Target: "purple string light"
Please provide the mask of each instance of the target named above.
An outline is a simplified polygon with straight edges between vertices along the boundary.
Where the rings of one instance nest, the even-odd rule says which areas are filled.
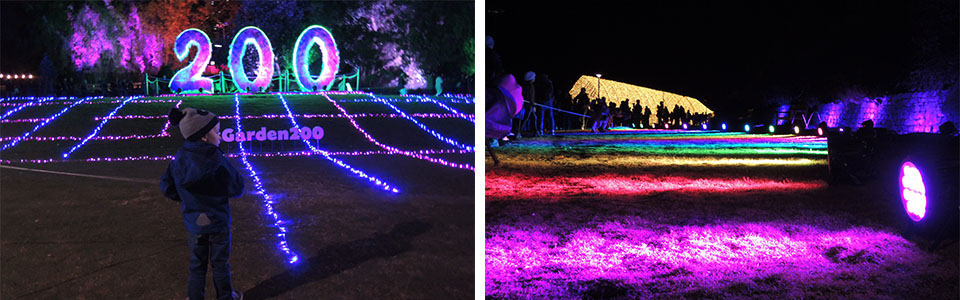
[[[10,101],[21,101],[26,100],[31,101],[37,97],[34,96],[25,96],[21,97],[16,97],[0,98],[0,106],[13,106],[21,104],[19,103],[15,103]],[[74,100],[78,98],[71,96],[65,96],[59,97],[47,97],[51,100]]]
[[[469,94],[452,94],[446,93],[448,94],[444,94],[440,95],[443,97],[452,98],[463,100],[468,103],[473,103],[475,102],[473,96]]]
[[[169,119],[158,134],[150,135],[139,135],[117,136],[96,136],[89,139],[94,141],[103,140],[111,140],[109,141],[136,139],[139,140],[157,138],[169,137],[168,129],[170,125]],[[23,140],[36,141],[52,141],[69,140],[74,141],[83,139],[82,137],[64,136],[58,136],[54,137],[30,137]],[[94,119],[99,121],[117,119],[114,117],[98,117]],[[14,137],[1,137],[0,141],[5,141],[14,139]],[[179,108],[182,103],[182,100],[175,105]],[[164,116],[162,117],[166,118],[168,117]]]
[[[37,99],[33,97],[30,97],[30,102],[23,103],[16,107],[4,113],[0,118],[0,119],[4,119],[13,114],[25,108],[30,106],[34,106],[50,100],[55,99],[53,97],[49,97],[41,98]]]
[[[429,102],[433,103],[439,106],[452,113],[460,118],[468,120],[474,123],[475,125],[475,119],[473,115],[464,114],[436,100],[426,96],[422,96],[422,98]]]
[[[341,167],[349,170],[362,178],[366,178],[371,182],[381,187],[385,190],[395,193],[399,193],[399,190],[380,180],[372,176],[366,174],[360,170],[356,169],[349,165],[333,157],[326,151],[315,147],[305,140],[301,141],[315,153],[319,153],[329,160],[335,163]],[[287,114],[291,123],[295,127],[300,128],[300,125],[296,121],[283,95],[279,94],[276,96],[278,96],[286,110]],[[329,99],[326,95],[323,96]],[[352,119],[347,118],[352,121]]]
[[[94,130],[93,132],[78,144],[62,155],[64,159],[68,158],[70,154],[71,154],[85,144],[92,138],[97,135],[102,128],[109,120],[103,120]],[[120,109],[136,97],[140,96],[135,96],[127,99],[113,110],[109,113],[108,117],[114,115]]]
[[[87,100],[92,98],[90,97],[86,98],[83,98],[74,102],[74,103],[55,114],[47,118],[47,120],[37,125],[31,130],[14,139],[9,143],[0,146],[0,152],[14,146],[25,139],[38,130],[51,122],[62,115],[75,106],[82,103]]]
[[[418,118],[435,118],[439,119],[448,118],[472,118],[473,115],[445,114],[431,113],[414,113],[409,115]],[[141,120],[160,119],[168,118],[166,115],[120,115],[109,117],[111,119],[115,119],[132,120],[137,119]],[[402,118],[401,114],[375,113],[360,113],[358,114],[352,114],[351,117],[356,118]],[[346,118],[346,116],[339,114],[295,114],[294,116],[300,118],[312,119],[321,118]],[[249,115],[243,116],[243,120],[250,119],[272,119],[287,118],[287,116],[282,114],[265,114],[263,115]],[[21,120],[10,120],[9,123],[24,122],[35,122],[42,119],[25,119]],[[233,119],[238,117],[235,115],[219,116],[222,119]],[[99,121],[108,117],[97,117],[93,120]],[[0,123],[6,123],[1,120]]]
[[[290,250],[286,237],[287,229],[283,224],[285,223],[274,210],[273,205],[275,202],[271,199],[271,195],[267,194],[263,187],[262,182],[257,173],[247,159],[247,155],[242,143],[239,143],[241,161],[250,174],[255,184],[256,194],[260,195],[263,199],[263,203],[266,210],[266,214],[272,217],[274,221],[274,226],[280,231],[276,235],[279,239],[278,247],[285,255],[289,264],[297,263],[299,257]],[[239,95],[234,95],[236,115],[240,115],[239,99]],[[242,131],[240,118],[236,118],[235,122],[237,130]]]
[[[138,156],[116,157],[94,157],[83,159],[22,159],[15,162],[20,163],[43,164],[50,163],[81,162],[107,162],[148,160],[153,161],[165,161],[172,160],[174,156]],[[310,156],[317,155],[314,151],[306,151],[276,152],[252,153],[246,153],[247,157],[268,157],[287,157]],[[378,150],[376,151],[355,151],[327,152],[331,156],[361,156],[384,155],[402,155],[395,152]],[[420,154],[462,154],[473,153],[464,150],[456,149],[426,149],[413,151]],[[242,155],[234,153],[229,153],[224,156],[231,158],[238,158]],[[9,160],[0,160],[0,163],[10,164],[14,162]]]
[[[370,141],[379,147],[389,151],[398,153],[407,156],[427,161],[449,167],[459,168],[474,171],[474,167],[468,164],[460,164],[452,163],[442,159],[432,157],[398,149],[381,143],[359,126],[354,119],[348,117],[348,119],[354,127]],[[339,110],[345,115],[350,116],[343,107],[342,107],[335,101],[330,98],[325,96],[325,98],[329,101]],[[281,95],[281,99],[286,107],[286,100]],[[473,152],[473,148],[467,151]]]
[[[136,100],[129,102],[132,103],[140,104],[161,103],[172,103],[178,100],[166,100],[156,99],[154,100]],[[41,103],[37,103],[36,106],[59,105],[66,105],[74,103],[70,101],[59,101],[51,100]],[[86,105],[107,104],[115,104],[123,102],[125,100],[110,100],[106,101],[88,101],[82,104]],[[93,100],[104,99],[106,96],[98,96],[94,97],[88,97],[88,100]],[[0,106],[14,106],[19,105],[18,103],[0,103]]]
[[[428,128],[424,125],[415,119],[406,114],[395,106],[380,98],[374,98],[380,100],[379,102],[389,107],[396,112],[400,114],[405,118],[413,123],[426,132],[429,133],[439,140],[456,147],[461,149],[473,151],[474,147],[462,144],[456,141],[451,138],[446,137],[437,132],[433,130]],[[334,101],[328,97],[327,97],[327,100]]]

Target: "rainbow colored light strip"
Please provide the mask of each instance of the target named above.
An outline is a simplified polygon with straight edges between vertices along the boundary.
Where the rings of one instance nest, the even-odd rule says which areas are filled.
[[[274,221],[273,225],[280,231],[277,235],[279,239],[278,247],[285,255],[288,263],[292,264],[298,262],[298,256],[289,247],[286,237],[287,230],[284,225],[286,221],[282,220],[274,210],[273,205],[275,203],[269,194],[264,190],[262,182],[257,173],[247,159],[247,154],[243,146],[243,143],[239,143],[240,147],[240,157],[242,162],[253,180],[256,191],[257,190],[256,194],[260,195],[263,199],[263,204],[266,210],[266,214],[270,216]],[[239,96],[234,95],[235,105],[235,109],[236,115],[240,115],[240,107]],[[242,131],[240,119],[235,120],[237,130]]]
[[[435,131],[426,127],[426,126],[397,108],[397,107],[384,100],[381,98],[375,98],[380,100],[379,102],[389,107],[396,112],[402,115],[403,117],[412,122],[424,131],[430,134],[439,140],[458,148],[466,150],[473,151],[474,147],[462,144],[458,142],[451,138],[446,137]],[[328,100],[334,101],[328,97],[327,97]]]
[[[415,153],[414,152],[401,150],[381,143],[359,126],[353,118],[348,117],[348,119],[353,126],[371,142],[383,149],[403,155],[427,161],[449,167],[459,168],[474,171],[475,169],[472,165],[466,164],[457,164],[441,159]],[[344,115],[350,116],[345,109],[332,99],[324,95],[324,97],[334,105]],[[280,95],[281,99],[286,107],[286,100]],[[462,149],[468,151],[473,152],[473,149]]]
[[[92,138],[97,135],[102,128],[109,120],[109,119],[102,121],[94,130],[91,134],[84,139],[78,144],[73,147],[62,155],[64,159],[68,158],[71,154],[84,145]],[[129,98],[121,104],[108,114],[108,117],[113,115],[123,107],[131,100],[135,99],[138,96],[134,96]]]
[[[664,192],[697,193],[706,192],[714,194],[721,193],[802,191],[826,188],[827,184],[821,180],[795,181],[786,181],[774,179],[759,179],[751,178],[729,179],[691,178],[680,176],[628,175],[606,174],[584,177],[556,176],[532,176],[517,172],[501,171],[487,172],[485,177],[486,197],[495,198],[517,198],[532,199],[574,197],[581,197],[585,195],[621,196],[649,195]]]
[[[312,25],[303,30],[298,38],[294,47],[294,54],[292,60],[292,64],[297,82],[302,91],[315,91],[323,89],[328,89],[333,83],[339,68],[340,57],[338,48],[333,37],[327,29],[322,26],[316,25]],[[323,66],[317,79],[313,79],[309,71],[309,58],[310,48],[315,44],[321,49]]]
[[[274,53],[269,38],[258,28],[253,26],[249,26],[241,29],[235,36],[230,45],[228,63],[230,71],[235,87],[240,91],[259,91],[264,90],[269,87],[274,73]],[[247,78],[244,71],[242,58],[246,52],[247,45],[253,44],[259,54],[259,60],[256,73],[256,77],[252,82]],[[238,43],[239,39],[243,43]]]
[[[16,145],[27,138],[32,134],[41,128],[42,128],[65,113],[72,108],[82,103],[87,100],[92,98],[82,98],[74,102],[74,103],[48,118],[43,122],[37,125],[31,130],[27,132],[16,138],[9,143],[0,146],[0,152]]]
[[[362,171],[355,168],[333,157],[326,151],[315,147],[305,140],[301,140],[305,145],[311,149],[314,153],[318,153],[322,155],[327,159],[335,163],[341,167],[349,170],[362,178],[364,178],[378,186],[382,187],[385,190],[395,193],[399,193],[399,190],[375,177],[368,175]],[[292,126],[299,128],[301,127],[296,121],[286,101],[282,95],[278,95],[286,111]]]

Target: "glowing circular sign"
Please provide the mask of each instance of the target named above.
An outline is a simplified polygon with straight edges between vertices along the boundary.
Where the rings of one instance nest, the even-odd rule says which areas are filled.
[[[339,66],[339,54],[336,43],[328,30],[320,25],[313,25],[302,31],[295,44],[292,64],[294,68],[294,73],[298,83],[302,90],[307,91],[326,89],[333,83]],[[310,75],[309,68],[309,57],[310,49],[313,45],[317,45],[320,49],[322,53],[322,60],[323,64],[319,76],[315,79]]]
[[[274,71],[274,55],[270,41],[262,31],[256,27],[250,26],[242,29],[237,33],[230,46],[229,59],[230,74],[233,78],[234,83],[238,90],[243,91],[249,90],[254,92],[265,90],[270,84]],[[254,45],[260,57],[256,73],[256,77],[252,82],[247,78],[243,69],[242,59],[246,51],[247,45]]]
[[[914,221],[918,222],[925,217],[927,202],[926,190],[920,170],[911,161],[905,161],[901,166],[899,179],[899,189],[903,206],[909,218]]]

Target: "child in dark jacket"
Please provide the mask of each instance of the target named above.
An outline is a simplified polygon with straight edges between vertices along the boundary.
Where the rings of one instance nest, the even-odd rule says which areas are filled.
[[[244,188],[243,179],[218,148],[220,140],[218,119],[216,115],[201,109],[187,108],[183,109],[171,108],[169,115],[170,122],[178,127],[186,140],[183,147],[179,149],[162,178],[162,189],[165,196],[181,203],[184,224],[188,232],[188,243],[191,255],[190,260],[188,286],[188,299],[200,300],[204,298],[205,282],[208,262],[212,265],[214,282],[218,299],[241,299],[243,295],[233,291],[228,263],[230,246],[230,216],[228,198],[241,196]]]

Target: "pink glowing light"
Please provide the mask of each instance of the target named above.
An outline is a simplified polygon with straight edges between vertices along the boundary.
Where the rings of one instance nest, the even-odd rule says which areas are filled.
[[[169,83],[169,89],[172,91],[179,91],[189,93],[197,93],[201,91],[204,93],[213,93],[213,80],[202,76],[202,70],[210,60],[211,56],[211,43],[209,37],[201,30],[194,28],[190,28],[180,33],[177,38],[174,45],[174,52],[178,60],[182,61],[187,58],[192,47],[197,47],[197,52],[192,61],[186,66],[174,74]]]
[[[339,67],[340,58],[338,49],[335,41],[331,33],[325,27],[317,25],[312,25],[302,31],[294,47],[293,64],[294,74],[302,91],[315,91],[325,89],[329,89],[333,83]],[[314,79],[309,70],[309,50],[313,45],[317,45],[321,50],[322,60],[323,64],[318,76]]]
[[[69,39],[68,46],[71,51],[71,57],[77,69],[83,69],[91,67],[98,62],[100,58],[106,52],[115,50],[111,39],[108,38],[106,26],[100,21],[100,14],[85,5],[75,17],[73,14],[68,14],[68,18],[73,22],[73,32]]]
[[[913,221],[918,222],[925,217],[927,203],[926,190],[920,170],[911,161],[906,161],[901,165],[899,185],[902,203],[907,214]]]
[[[228,63],[231,75],[236,88],[240,91],[259,91],[264,90],[269,87],[274,73],[274,54],[271,42],[262,30],[253,26],[249,26],[240,30],[234,38],[230,46],[230,50],[228,58]],[[256,71],[256,78],[252,81],[247,78],[243,67],[242,60],[248,45],[253,45],[259,54],[259,59]]]

